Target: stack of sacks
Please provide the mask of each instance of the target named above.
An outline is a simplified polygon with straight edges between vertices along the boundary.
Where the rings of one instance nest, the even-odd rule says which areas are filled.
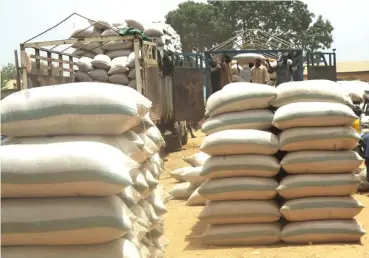
[[[207,135],[199,150],[211,156],[203,164],[200,175],[208,179],[198,189],[198,193],[208,201],[199,218],[200,222],[208,224],[207,228],[200,238],[204,243],[212,245],[237,245],[274,244],[280,241],[280,227],[278,221],[280,217],[279,207],[274,200],[278,183],[274,177],[279,171],[280,165],[277,159],[273,156],[279,149],[278,138],[267,130],[272,127],[273,113],[268,109],[270,101],[276,97],[275,88],[264,85],[259,85],[243,82],[229,84],[219,91],[210,96],[207,102],[205,115],[211,117],[202,125],[202,131]]]
[[[163,216],[167,211],[164,205],[165,191],[159,184],[158,178],[162,172],[162,162],[158,153],[159,147],[145,131],[136,133],[133,129],[138,127],[151,106],[151,102],[133,89],[109,84],[91,82],[93,83],[75,83],[37,88],[12,94],[1,101],[2,132],[9,137],[3,144],[1,160],[2,178],[2,208],[5,214],[2,219],[2,249],[4,257],[24,257],[30,253],[36,257],[50,257],[49,253],[55,253],[56,257],[127,257],[164,257],[163,248],[167,241],[164,237],[162,224]],[[69,247],[59,249],[58,244]]]
[[[273,125],[284,131],[279,135],[279,143],[282,151],[288,152],[281,161],[281,166],[288,175],[282,179],[277,190],[279,195],[286,200],[281,208],[281,214],[289,223],[282,228],[281,239],[287,243],[346,242],[360,241],[364,231],[353,218],[362,210],[363,206],[350,195],[355,193],[360,183],[360,178],[352,172],[359,167],[363,160],[354,150],[361,136],[350,126],[357,117],[350,107],[351,103],[349,96],[332,81],[312,80],[313,81],[293,82],[282,84],[277,88],[278,96],[270,103],[278,108],[274,116]]]
[[[365,82],[359,81],[338,81],[338,84],[349,94],[351,98],[354,103],[359,103],[363,102],[364,99],[366,99],[366,95],[365,91],[369,91],[369,84]]]

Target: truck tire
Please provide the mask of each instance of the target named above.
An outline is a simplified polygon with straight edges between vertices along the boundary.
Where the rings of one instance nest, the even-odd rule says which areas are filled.
[[[167,152],[171,152],[178,151],[182,150],[182,130],[181,126],[179,122],[175,122],[173,127],[173,131],[171,137],[170,135],[166,141],[167,142],[166,145]]]

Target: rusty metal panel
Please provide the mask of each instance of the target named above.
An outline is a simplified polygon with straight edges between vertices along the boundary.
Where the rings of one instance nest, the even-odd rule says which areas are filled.
[[[202,119],[205,111],[204,98],[204,79],[203,70],[200,68],[175,68],[173,74],[173,99],[174,103],[175,117],[177,121],[185,121],[183,120],[196,121]]]
[[[143,95],[151,101],[153,106],[150,110],[150,116],[153,121],[160,120],[162,116],[163,104],[163,88],[161,85],[159,75],[159,67],[147,64],[144,64],[143,75]]]
[[[321,79],[325,79],[335,81],[337,81],[337,77],[336,66],[309,66],[308,69],[308,80]]]

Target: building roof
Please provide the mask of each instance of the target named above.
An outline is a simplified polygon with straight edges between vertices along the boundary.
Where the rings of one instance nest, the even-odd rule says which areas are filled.
[[[369,61],[350,61],[348,62],[337,62],[337,73],[344,73],[363,72],[369,72]],[[308,74],[307,73],[307,68],[305,67],[304,71],[304,75]]]

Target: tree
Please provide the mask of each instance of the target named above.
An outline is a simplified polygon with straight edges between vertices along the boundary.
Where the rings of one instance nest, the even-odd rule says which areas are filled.
[[[7,83],[11,80],[17,79],[16,78],[16,68],[14,64],[12,63],[8,63],[8,64],[2,67],[1,70],[1,88],[5,87]]]

